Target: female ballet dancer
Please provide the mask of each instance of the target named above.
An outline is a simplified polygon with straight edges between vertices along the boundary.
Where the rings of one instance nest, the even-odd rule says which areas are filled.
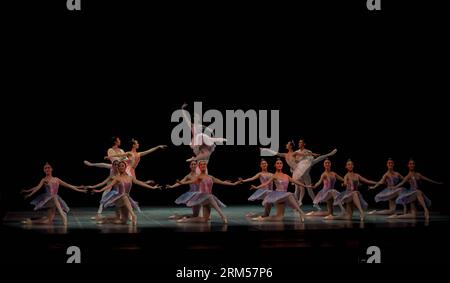
[[[117,220],[116,223],[121,224],[126,224],[129,218],[131,219],[132,225],[137,225],[137,217],[133,210],[133,208],[140,211],[138,204],[129,196],[131,190],[132,184],[135,184],[145,188],[152,189],[159,189],[162,187],[158,185],[154,186],[149,185],[144,182],[140,181],[126,173],[127,163],[123,160],[118,163],[119,174],[113,178],[112,182],[106,186],[102,189],[98,190],[93,190],[93,192],[99,193],[107,190],[111,190],[115,186],[117,186],[118,194],[108,200],[104,205],[105,208],[111,206],[115,206],[119,207],[121,215],[120,220]]]
[[[217,184],[230,186],[234,186],[243,182],[239,180],[235,182],[223,181],[216,178],[206,173],[207,163],[205,160],[200,160],[198,166],[200,173],[196,179],[188,181],[179,181],[177,182],[184,185],[197,183],[199,187],[199,192],[192,197],[186,204],[191,207],[198,206],[203,206],[203,216],[192,217],[179,219],[178,222],[197,222],[204,223],[210,220],[211,206],[217,211],[221,218],[224,224],[228,223],[227,217],[223,213],[220,207],[226,207],[216,196],[212,194],[212,190],[213,184]]]
[[[329,153],[324,155],[317,154],[305,148],[306,144],[304,138],[300,139],[298,144],[299,148],[294,155],[296,159],[297,165],[294,170],[292,177],[296,180],[301,182],[309,186],[312,184],[310,174],[309,174],[311,167],[329,157],[334,155],[338,151],[335,149]],[[305,187],[301,187],[296,186],[295,195],[301,207],[305,192]],[[308,194],[313,202],[314,198],[315,200],[315,196],[312,188],[307,188]],[[314,204],[314,207],[320,210],[320,206],[318,204]]]
[[[352,219],[353,213],[353,205],[355,205],[359,211],[360,215],[360,220],[364,221],[365,217],[365,213],[364,211],[368,206],[367,202],[363,198],[361,194],[358,190],[358,188],[362,182],[368,184],[373,185],[377,182],[369,180],[354,172],[354,163],[349,159],[346,164],[347,173],[344,177],[344,186],[346,186],[346,190],[338,194],[335,199],[334,205],[341,205],[345,204],[347,209],[343,216],[333,217],[329,217],[329,219],[345,219],[349,220]]]
[[[241,180],[244,183],[249,182],[254,180],[259,179],[261,184],[265,183],[272,178],[273,174],[267,171],[268,166],[266,159],[261,159],[260,165],[261,171],[254,176],[250,178]],[[259,189],[254,192],[248,199],[250,201],[260,200],[264,200],[264,199],[269,192],[273,191],[273,184],[272,182],[267,186]],[[260,216],[265,217],[270,216],[271,206],[272,205],[268,204],[264,206],[264,213]],[[245,216],[250,217],[254,217],[259,216],[252,213],[250,213]]]
[[[336,180],[344,182],[344,178],[339,175],[331,170],[331,161],[328,159],[326,159],[323,164],[325,169],[321,176],[319,180],[313,187],[314,190],[323,183],[323,188],[318,192],[313,201],[314,205],[319,205],[319,203],[325,202],[327,205],[327,212],[323,212],[319,211],[313,212],[308,213],[307,215],[321,216],[325,216],[324,219],[329,219],[333,217],[333,204],[334,200],[339,193],[334,187]],[[340,203],[341,214],[343,214],[345,210]]]
[[[378,181],[376,185],[369,187],[370,190],[374,189],[378,187],[383,184],[387,184],[387,187],[375,196],[375,200],[377,203],[381,201],[389,201],[389,209],[381,210],[376,210],[369,212],[369,215],[391,215],[396,214],[396,205],[395,201],[398,196],[406,189],[402,187],[395,189],[392,188],[395,186],[404,178],[400,173],[394,171],[394,163],[393,159],[389,158],[387,162],[387,166],[388,170],[383,176],[380,181]],[[404,214],[406,214],[406,206],[404,206]]]
[[[33,223],[46,224],[52,224],[57,210],[60,215],[62,219],[64,226],[67,226],[67,217],[66,213],[70,210],[66,203],[58,194],[58,190],[60,185],[71,189],[80,192],[86,193],[88,191],[85,189],[80,189],[84,186],[74,186],[65,182],[58,178],[52,176],[53,169],[51,165],[47,162],[44,166],[44,172],[46,176],[42,179],[38,185],[30,189],[20,191],[23,193],[30,193],[24,196],[27,198],[33,195],[44,186],[46,187],[46,192],[40,195],[33,200],[31,204],[35,206],[34,210],[44,209],[44,208],[48,209],[48,216]],[[26,224],[30,224],[34,222],[27,218],[24,222]]]
[[[392,215],[388,218],[416,218],[416,210],[415,203],[416,201],[421,205],[424,210],[424,215],[426,220],[430,219],[429,218],[429,212],[428,207],[431,206],[431,201],[419,188],[419,183],[422,181],[426,181],[435,184],[443,184],[442,182],[438,182],[426,177],[423,175],[415,171],[415,161],[411,158],[408,163],[408,167],[409,171],[408,175],[398,184],[391,189],[395,190],[400,188],[407,182],[409,182],[410,188],[406,189],[401,192],[395,202],[398,204],[406,205],[411,204],[411,213],[407,213],[400,215]]]
[[[110,184],[119,173],[119,162],[118,160],[114,160],[112,164],[113,174],[112,176],[108,176],[105,180],[98,184],[90,186],[86,186],[87,189],[96,189],[104,186]],[[107,193],[102,195],[102,197],[100,201],[100,205],[102,209],[103,210],[105,203],[106,203],[114,197],[118,195],[118,188],[119,187],[115,186]],[[120,219],[120,212],[117,208],[115,217],[111,218],[105,218],[100,215],[98,215],[93,219],[97,219],[97,224],[102,224],[109,220],[113,221],[117,219]]]
[[[216,143],[221,143],[226,142],[226,139],[221,137],[212,137],[213,133],[211,129],[207,127],[200,124],[199,121],[200,119],[198,114],[194,112],[194,120],[193,123],[188,116],[188,112],[184,109],[187,107],[187,104],[183,104],[181,108],[184,120],[191,131],[192,137],[190,145],[194,153],[195,157],[190,158],[185,161],[189,162],[194,161],[204,160],[208,162],[212,153],[215,149]],[[200,168],[197,169],[197,174],[200,174]]]
[[[136,177],[135,170],[140,161],[140,158],[153,152],[159,149],[163,149],[167,147],[166,145],[159,145],[148,150],[141,152],[136,151],[139,149],[139,144],[137,140],[133,138],[131,141],[131,149],[130,151],[125,153],[108,155],[108,156],[104,158],[123,158],[127,157],[129,162],[128,164],[127,173],[131,176]]]
[[[187,204],[199,191],[199,187],[197,183],[193,183],[189,185],[190,187],[189,191],[186,192],[179,196],[175,201],[176,204],[183,204],[187,205]],[[183,178],[180,182],[185,182],[189,181],[196,180],[198,175],[196,172],[197,166],[197,161],[191,161],[190,166],[190,173]],[[178,215],[176,214],[169,217],[169,219],[177,219],[194,217],[198,217],[200,210],[201,206],[192,206],[192,214]],[[182,185],[178,182],[172,185],[168,185],[165,187],[169,189],[176,188]]]
[[[282,159],[277,159],[275,166],[276,172],[269,180],[262,184],[258,186],[251,185],[253,189],[259,189],[267,186],[274,181],[276,189],[277,190],[269,192],[266,196],[263,201],[263,205],[275,205],[277,211],[275,216],[259,217],[254,218],[251,220],[262,221],[281,221],[284,219],[285,205],[287,204],[293,208],[299,215],[301,222],[304,222],[304,214],[295,198],[293,193],[287,191],[289,183],[291,182],[298,185],[306,186],[306,185],[295,180],[288,175],[282,172],[283,164]]]

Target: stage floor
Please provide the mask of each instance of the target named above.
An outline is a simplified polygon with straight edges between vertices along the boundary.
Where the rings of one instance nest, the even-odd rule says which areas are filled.
[[[12,262],[43,260],[47,262],[64,263],[67,247],[75,245],[85,252],[84,263],[107,263],[125,259],[129,262],[153,261],[156,254],[159,263],[188,262],[227,262],[267,262],[279,256],[299,262],[319,261],[326,263],[362,263],[367,256],[366,251],[369,246],[378,246],[382,250],[384,262],[440,262],[441,258],[432,254],[438,250],[443,252],[443,256],[450,251],[448,243],[450,216],[432,211],[430,221],[424,221],[422,214],[415,220],[388,219],[383,216],[368,215],[363,223],[355,212],[353,220],[325,220],[321,217],[307,216],[305,223],[301,223],[291,210],[286,210],[286,219],[282,222],[256,222],[245,216],[248,212],[259,213],[263,211],[260,205],[228,206],[223,212],[228,216],[229,224],[223,225],[217,213],[213,211],[211,223],[179,223],[168,219],[169,215],[190,213],[190,209],[183,207],[144,207],[138,215],[138,225],[97,224],[91,218],[97,211],[93,208],[72,208],[68,215],[69,226],[64,227],[58,217],[53,225],[21,224],[22,219],[39,216],[35,211],[20,211],[8,212],[3,219],[2,230],[2,254],[7,254]],[[304,211],[312,211],[311,206],[303,206]],[[104,215],[113,214],[113,211],[106,211]]]

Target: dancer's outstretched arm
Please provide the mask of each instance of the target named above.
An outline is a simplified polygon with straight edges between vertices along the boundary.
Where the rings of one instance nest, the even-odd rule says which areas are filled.
[[[345,183],[345,182],[344,178],[339,175],[336,173],[334,173],[335,176],[337,180],[338,180],[343,183]]]
[[[252,185],[251,188],[252,189],[256,189],[265,188],[271,184],[275,179],[275,177],[271,177],[269,180],[264,183],[259,184],[261,185],[256,186]]]
[[[236,182],[224,181],[221,180],[212,176],[209,176],[212,178],[213,182],[217,184],[231,186],[235,186],[242,183],[242,180],[237,180]]]
[[[105,179],[105,180],[98,184],[94,185],[86,186],[87,189],[94,189],[104,186],[109,182],[113,180],[112,176]]]
[[[87,189],[79,189],[85,187],[83,186],[75,186],[67,183],[58,178],[58,180],[60,184],[61,185],[67,188],[74,190],[74,191],[86,193],[87,191]]]
[[[157,146],[152,148],[148,150],[141,152],[139,152],[139,154],[141,157],[149,154],[159,149],[162,149],[167,148],[167,145],[159,145]]]
[[[435,181],[422,175],[423,174],[418,173],[419,177],[419,178],[434,184],[438,184],[440,185],[444,183],[442,182]]]
[[[315,189],[320,186],[323,182],[323,181],[325,178],[326,177],[325,174],[322,174],[318,182],[315,182],[317,183],[313,185],[312,188]]]
[[[409,181],[409,180],[412,176],[412,174],[411,173],[407,173],[409,174],[405,177],[403,179],[400,183],[393,187],[391,188],[396,189],[402,187],[405,183]]]
[[[384,174],[381,180],[377,182],[374,186],[370,186],[369,189],[374,189],[385,183],[387,178],[387,174]]]
[[[151,189],[160,189],[163,188],[159,185],[152,186],[147,184],[144,182],[139,180],[134,177],[133,178],[132,182],[135,184],[140,186],[144,188]]]
[[[377,183],[377,182],[370,180],[367,179],[358,174],[358,177],[360,181],[361,182],[371,185],[376,185]]]
[[[302,182],[295,180],[289,176],[288,175],[289,179],[290,182],[302,187],[309,188],[313,188],[313,186],[307,185]]]
[[[105,168],[110,169],[112,168],[112,164],[104,163],[92,163],[88,161],[85,160],[84,163],[86,165],[92,167]]]
[[[30,189],[26,190],[25,189],[20,192],[22,193],[26,193],[31,192],[23,197],[27,198],[31,196],[36,193],[39,189],[41,189],[45,182],[45,178],[43,178],[38,185]]]
[[[266,151],[275,156],[281,157],[284,158],[286,157],[286,153],[282,153],[276,152],[268,148],[260,148],[261,151]]]
[[[183,184],[181,184],[177,182],[175,184],[171,185],[166,185],[166,188],[170,189],[178,187],[182,185]],[[185,182],[189,180],[189,175],[187,175],[179,182]]]
[[[241,181],[244,183],[253,181],[259,178],[261,174],[261,172],[258,173],[254,176],[250,178],[244,179]]]

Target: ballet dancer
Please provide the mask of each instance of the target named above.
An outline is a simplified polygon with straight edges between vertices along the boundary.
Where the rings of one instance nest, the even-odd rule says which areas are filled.
[[[282,172],[283,167],[283,163],[281,159],[277,159],[275,166],[276,172],[269,180],[264,183],[257,186],[252,185],[252,189],[260,189],[269,186],[270,183],[274,182],[275,184],[276,190],[269,192],[266,196],[263,201],[263,205],[275,205],[276,209],[276,215],[272,216],[260,217],[252,218],[252,220],[259,221],[281,221],[284,219],[285,209],[285,205],[287,204],[293,208],[298,214],[301,222],[304,222],[304,214],[295,198],[294,194],[287,191],[290,182],[299,185],[306,186],[306,185],[295,180],[288,175]]]
[[[419,185],[422,181],[426,181],[435,184],[443,184],[442,182],[438,182],[426,177],[420,173],[415,171],[415,162],[413,159],[409,159],[408,166],[409,172],[402,181],[391,189],[395,190],[402,187],[407,181],[411,187],[402,191],[397,198],[396,201],[397,204],[407,205],[410,204],[411,208],[411,212],[400,215],[392,215],[387,218],[416,218],[416,208],[415,203],[417,202],[421,205],[424,210],[424,216],[427,221],[429,218],[429,212],[428,207],[431,206],[431,200],[419,189]]]
[[[334,200],[339,193],[334,187],[336,180],[338,180],[344,183],[344,179],[339,175],[331,170],[331,161],[328,159],[326,159],[323,164],[325,169],[321,176],[319,180],[313,187],[314,190],[322,184],[323,184],[323,188],[318,192],[313,201],[314,205],[319,205],[319,203],[325,202],[327,205],[327,212],[318,211],[307,213],[307,215],[320,216],[325,216],[324,219],[329,219],[333,217],[333,204]],[[341,211],[341,216],[345,210],[341,203],[340,205]]]
[[[40,195],[30,203],[35,206],[33,210],[47,209],[48,213],[46,217],[34,222],[30,218],[22,222],[25,224],[30,224],[34,223],[41,224],[52,224],[57,210],[62,219],[64,226],[67,226],[67,212],[70,210],[66,203],[58,194],[59,187],[60,185],[76,191],[85,193],[88,191],[82,186],[75,186],[67,183],[52,175],[53,169],[51,165],[47,162],[44,166],[44,170],[45,176],[38,185],[30,189],[20,191],[23,193],[28,193],[25,198],[32,196],[44,186],[46,187],[46,192]]]
[[[187,203],[187,206],[193,207],[196,206],[203,206],[203,216],[192,217],[179,219],[178,222],[194,222],[205,223],[209,221],[210,217],[211,207],[217,211],[221,218],[224,224],[228,224],[228,219],[223,213],[220,207],[226,207],[216,196],[212,194],[212,190],[213,184],[217,184],[230,186],[234,186],[243,182],[239,180],[235,182],[223,181],[212,176],[207,174],[206,170],[207,166],[207,162],[204,160],[200,160],[198,166],[200,173],[196,179],[188,181],[178,181],[178,183],[185,185],[197,183],[199,187],[199,192],[192,197]]]
[[[347,174],[344,177],[344,186],[346,186],[346,190],[338,194],[335,199],[334,205],[346,205],[346,211],[344,215],[335,217],[329,217],[329,219],[344,219],[348,220],[352,219],[353,213],[353,206],[354,204],[359,211],[361,221],[364,221],[365,217],[365,213],[364,211],[368,206],[367,202],[363,199],[362,194],[357,190],[361,183],[365,183],[371,185],[375,185],[377,182],[369,180],[354,172],[354,165],[353,161],[349,159],[346,163]]]
[[[221,137],[213,137],[213,131],[209,128],[198,123],[200,119],[198,114],[194,112],[194,119],[193,123],[186,113],[188,113],[185,109],[187,106],[187,104],[183,104],[181,108],[184,120],[191,131],[192,137],[190,145],[194,153],[195,157],[192,157],[186,160],[187,162],[204,160],[204,161],[208,162],[212,153],[215,149],[216,143],[221,143],[226,142],[226,139]],[[200,174],[200,170],[201,169],[197,168],[197,174]]]
[[[245,183],[253,181],[259,179],[261,184],[265,183],[272,178],[273,174],[267,171],[268,166],[266,159],[261,159],[260,164],[261,171],[252,177],[251,178],[243,179],[242,182]],[[273,183],[269,183],[269,185],[265,187],[256,190],[248,199],[250,201],[263,200],[269,192],[273,191]],[[268,204],[264,206],[264,212],[261,216],[266,217],[270,215],[271,207],[272,205]],[[252,213],[250,213],[245,216],[250,217],[255,217],[259,216]]]
[[[311,167],[320,162],[321,162],[329,157],[334,155],[338,151],[335,149],[329,153],[324,155],[317,154],[305,148],[306,144],[304,138],[300,139],[298,144],[299,148],[295,153],[294,156],[296,159],[297,165],[294,170],[292,177],[296,180],[301,182],[309,186],[312,184],[310,175],[310,171]],[[300,186],[296,186],[295,191],[295,195],[296,197],[301,207],[305,193],[305,187]],[[312,201],[315,199],[315,196],[312,188],[306,188],[310,197]],[[321,209],[318,204],[314,204],[314,207],[319,210]]]
[[[176,204],[183,204],[187,205],[187,204],[199,191],[199,187],[197,183],[189,184],[190,188],[189,190],[178,197],[175,201]],[[180,182],[185,182],[189,181],[196,180],[198,175],[196,172],[197,166],[197,161],[190,161],[190,173],[183,178]],[[169,217],[169,219],[177,219],[194,217],[198,217],[200,210],[201,206],[192,206],[192,214],[188,214],[180,215],[176,214]],[[167,185],[166,188],[170,189],[175,188],[181,186],[181,183],[178,182],[172,185]]]
[[[133,209],[140,211],[138,204],[129,195],[133,184],[149,189],[159,189],[162,187],[158,185],[151,186],[131,176],[126,173],[127,163],[123,160],[119,161],[118,168],[119,174],[113,178],[112,182],[103,188],[99,190],[94,190],[92,191],[98,193],[110,190],[115,186],[117,187],[118,194],[111,198],[106,202],[104,203],[104,207],[116,206],[119,207],[121,215],[120,219],[115,222],[118,224],[126,224],[130,217],[132,225],[137,225],[137,217]]]
[[[377,203],[383,201],[389,201],[389,209],[381,210],[376,210],[369,212],[369,215],[391,215],[396,214],[396,205],[395,201],[400,194],[406,189],[402,187],[395,189],[392,188],[400,183],[404,178],[400,173],[394,171],[394,162],[392,158],[389,158],[386,165],[388,170],[382,177],[380,181],[378,181],[376,185],[369,187],[370,190],[375,189],[385,183],[387,187],[375,196],[375,200]],[[406,214],[406,206],[404,206],[404,214]]]
[[[139,143],[134,137],[131,141],[131,150],[125,153],[117,154],[113,154],[109,155],[109,151],[107,157],[104,157],[109,159],[114,158],[123,158],[127,157],[129,162],[128,164],[127,173],[131,176],[136,177],[135,170],[140,161],[141,157],[145,156],[159,149],[163,149],[168,147],[165,145],[159,145],[148,150],[140,152],[136,151],[139,149]]]

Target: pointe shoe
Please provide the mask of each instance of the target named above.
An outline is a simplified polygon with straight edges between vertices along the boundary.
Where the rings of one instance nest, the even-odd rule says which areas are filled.
[[[22,224],[28,224],[26,225],[32,224],[32,220],[29,218],[27,218],[21,221]]]
[[[397,214],[393,214],[387,217],[389,219],[393,219],[397,218]]]
[[[430,211],[425,211],[424,214],[425,220],[429,220],[430,217],[429,212]]]
[[[314,204],[313,207],[317,209],[319,211],[321,211],[322,210],[320,206],[318,204]]]
[[[334,216],[332,215],[328,215],[323,218],[325,220],[333,220],[334,218]]]
[[[66,226],[68,225],[68,222],[67,217],[64,217],[63,220],[63,225]]]
[[[376,210],[373,210],[367,213],[370,215],[372,215],[376,213]]]
[[[305,214],[308,216],[310,216],[314,215],[314,212],[312,211]]]
[[[263,221],[263,217],[262,216],[258,216],[258,217],[251,218],[252,221]]]
[[[360,221],[362,221],[362,223],[365,219],[365,215],[364,214],[360,216]]]
[[[187,218],[188,217],[184,217],[179,219],[175,222],[179,223],[183,223],[186,222]]]
[[[132,226],[137,226],[137,219],[136,218],[131,221]]]
[[[222,218],[223,224],[228,224],[228,220],[227,217],[224,217]]]

